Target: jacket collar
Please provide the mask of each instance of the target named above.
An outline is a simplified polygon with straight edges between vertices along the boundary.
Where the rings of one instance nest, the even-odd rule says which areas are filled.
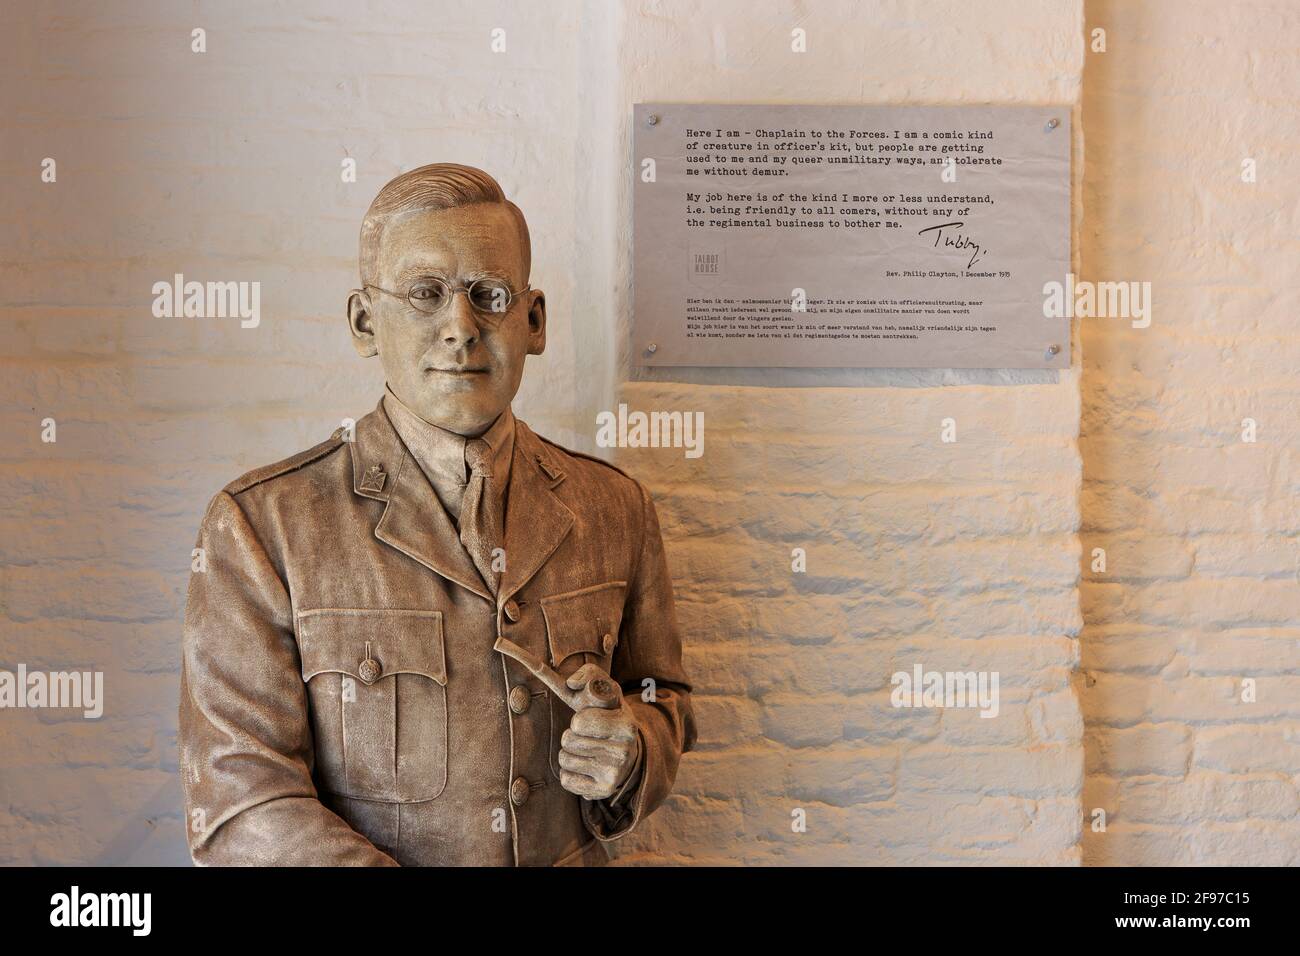
[[[354,493],[387,503],[373,533],[377,539],[393,547],[447,579],[491,601],[490,592],[459,539],[457,531],[421,469],[405,447],[384,410],[382,399],[377,408],[356,423],[351,449]],[[575,516],[553,491],[565,478],[557,456],[521,421],[517,420],[505,519],[506,568],[496,602],[501,605],[531,580],[568,535]]]
[[[516,419],[515,445],[507,503],[505,527],[506,568],[498,597],[503,603],[530,581],[564,540],[574,524],[574,514],[560,499],[554,490],[566,477],[555,454],[523,422]]]
[[[465,454],[467,438],[423,420],[387,387],[382,402],[384,411],[403,443],[432,485],[440,500],[446,504],[449,498],[455,497],[454,511],[458,514],[460,497],[465,491],[469,477]],[[496,479],[491,483],[498,507],[507,489],[513,457],[515,422],[511,409],[507,407],[482,437],[491,450],[491,469]]]

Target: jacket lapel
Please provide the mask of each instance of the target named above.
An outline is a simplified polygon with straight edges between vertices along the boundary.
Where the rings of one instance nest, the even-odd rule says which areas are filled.
[[[506,511],[505,534],[506,567],[498,599],[503,604],[532,579],[568,535],[575,520],[572,512],[552,490],[566,477],[545,445],[523,422],[516,419],[515,441]]]
[[[386,507],[373,533],[377,539],[395,548],[445,578],[492,602],[489,590],[460,541],[459,535],[429,482],[400,439],[383,409],[381,400],[380,407],[357,422],[355,438],[351,445],[354,491],[359,495],[386,502]]]

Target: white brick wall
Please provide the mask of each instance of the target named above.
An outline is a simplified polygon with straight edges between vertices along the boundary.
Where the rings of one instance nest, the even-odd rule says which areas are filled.
[[[807,863],[1070,862],[1078,858],[1081,719],[1069,675],[1077,660],[1077,460],[1071,433],[1078,415],[1072,399],[1055,400],[1066,386],[824,389],[742,388],[640,383],[628,386],[623,396],[632,408],[694,408],[706,413],[706,454],[694,462],[651,449],[621,459],[656,490],[675,575],[703,735],[701,750],[684,761],[676,793],[636,842],[650,859]],[[1001,714],[982,720],[974,710],[903,710],[890,707],[890,675],[918,663],[937,670],[997,670],[1001,676]],[[938,422],[952,415],[959,422],[959,442],[941,446]],[[791,573],[791,548],[807,549],[808,573]],[[808,811],[808,833],[791,833],[793,807]],[[1013,476],[990,464],[1008,456],[1027,465]]]
[[[619,397],[632,408],[704,411],[707,449],[700,460],[657,448],[621,453],[618,460],[655,490],[676,576],[703,734],[700,751],[684,760],[676,794],[624,850],[629,860],[772,863],[1073,863],[1079,859],[1082,723],[1070,676],[1078,661],[1078,373],[1041,373],[679,369],[632,372]],[[625,170],[633,168],[626,105],[633,102],[916,103],[1075,103],[1083,67],[1082,3],[1009,4],[672,2],[625,4],[617,43],[625,80],[610,106],[611,141]],[[896,710],[889,703],[890,675],[918,663],[935,670],[1000,670],[1003,712],[991,721],[968,711]],[[616,227],[618,285],[609,310],[623,321],[618,341],[626,368],[630,301],[630,183],[624,179]],[[806,29],[808,54],[790,53],[790,29]],[[808,573],[791,573],[791,548],[807,549]],[[959,442],[940,443],[940,422],[956,418]],[[795,806],[809,814],[806,834],[790,830]]]
[[[1209,0],[1106,0],[1088,3],[1088,27],[1106,28],[1108,52],[1087,59],[1083,119],[1088,143],[1083,252],[1086,279],[1152,281],[1155,319],[1145,330],[1114,320],[1083,320],[1083,551],[1106,548],[1107,573],[1085,571],[1081,588],[1087,769],[1084,811],[1106,810],[1106,832],[1084,832],[1084,862],[1102,865],[1180,863],[1296,865],[1300,860],[1300,605],[1295,441],[1298,435],[1295,367],[1300,358],[1296,278],[1297,184],[1300,179],[1296,46],[1300,39],[1300,7],[1286,3],[1232,4]],[[1242,443],[1242,418],[1258,422],[1258,442]],[[1256,158],[1258,182],[1242,183],[1241,162]],[[1257,681],[1256,703],[1240,699],[1246,677]]]

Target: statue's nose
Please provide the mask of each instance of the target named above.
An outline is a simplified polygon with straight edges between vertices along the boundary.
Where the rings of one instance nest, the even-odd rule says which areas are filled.
[[[447,319],[441,331],[442,338],[445,344],[454,348],[467,347],[477,341],[479,333],[478,325],[474,320],[472,310],[467,300],[463,302],[460,296],[456,295],[447,310]]]

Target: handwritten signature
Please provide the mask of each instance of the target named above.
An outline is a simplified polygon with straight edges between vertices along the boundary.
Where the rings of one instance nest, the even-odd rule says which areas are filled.
[[[964,228],[964,221],[954,221],[925,228],[919,231],[918,235],[924,235],[931,232],[935,233],[934,247],[938,249],[940,245],[958,250],[972,250],[967,268],[971,267],[983,257],[985,250],[981,245],[968,235],[945,235],[943,230],[959,230]]]

